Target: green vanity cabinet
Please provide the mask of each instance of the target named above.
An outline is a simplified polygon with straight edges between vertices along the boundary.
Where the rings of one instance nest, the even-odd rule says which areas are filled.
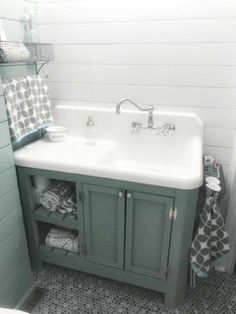
[[[166,197],[145,193],[133,192],[110,188],[102,186],[83,185],[84,200],[85,246],[85,256],[88,261],[122,269],[132,272],[163,279],[166,277],[170,236],[171,232],[171,219],[169,216],[173,208],[174,198]]]
[[[168,259],[169,246],[172,220],[169,216],[173,209],[174,203],[174,198],[166,197],[144,193],[127,191],[126,216],[126,242],[125,265],[125,269],[132,272],[163,279],[165,279],[166,275]]]
[[[84,211],[85,233],[86,257],[87,260],[93,262],[122,269],[124,265],[124,234],[125,212],[125,203],[124,192],[112,188],[90,185],[83,185],[84,201]]]
[[[106,277],[161,292],[165,294],[165,305],[170,306],[175,306],[182,303],[184,299],[189,261],[189,253],[191,244],[193,227],[194,223],[198,189],[188,190],[182,190],[131,182],[53,171],[22,167],[18,166],[17,170],[26,226],[33,269],[38,269],[43,261],[45,262],[75,269],[89,273]],[[54,214],[49,213],[44,209],[35,207],[34,195],[31,180],[33,176],[43,176],[53,179],[70,181],[76,183],[78,209],[76,221],[67,222],[68,218],[58,213]],[[45,244],[45,233],[42,238],[41,228],[45,229],[45,224],[49,229],[54,225],[79,231],[80,253],[67,252],[62,249],[50,249]]]

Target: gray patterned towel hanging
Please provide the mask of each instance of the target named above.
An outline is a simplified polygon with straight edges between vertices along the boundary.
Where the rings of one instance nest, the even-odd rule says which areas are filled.
[[[26,136],[37,131],[42,128],[51,125],[53,121],[51,112],[51,108],[46,81],[38,75],[29,76],[14,78],[8,78],[2,79],[3,92],[5,99],[11,138],[13,143],[17,143]]]
[[[213,197],[208,197],[202,212],[197,232],[195,237],[192,243],[190,260],[193,271],[200,277],[207,277],[215,261],[229,253],[230,249],[228,236],[224,226],[224,221],[222,217],[216,201]]]

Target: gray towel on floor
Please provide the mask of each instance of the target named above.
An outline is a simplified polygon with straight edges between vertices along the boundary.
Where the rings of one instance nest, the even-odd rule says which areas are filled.
[[[19,142],[23,138],[28,135],[35,132],[44,127],[51,125],[53,122],[51,111],[50,102],[48,94],[48,88],[45,80],[38,75],[32,75],[23,77],[2,79],[3,92],[5,99],[10,132],[12,142]]]
[[[58,248],[74,252],[79,252],[79,238],[76,232],[74,231],[64,230],[62,229],[52,228],[47,235],[45,242],[46,246],[52,248]]]
[[[76,201],[76,193],[75,184],[70,182],[61,181],[53,180],[45,190],[41,193],[40,198],[40,204],[45,208],[50,211],[56,211],[56,210],[64,214],[68,213],[75,212],[77,208]]]
[[[229,253],[230,249],[228,236],[224,226],[224,221],[220,213],[219,208],[217,208],[217,204],[214,198],[208,197],[207,199],[201,215],[197,233],[192,243],[190,260],[193,271],[200,277],[207,277],[210,270],[211,270],[212,266],[215,261]]]

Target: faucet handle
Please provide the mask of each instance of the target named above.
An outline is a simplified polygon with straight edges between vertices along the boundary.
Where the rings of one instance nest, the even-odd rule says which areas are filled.
[[[88,125],[86,126],[90,128],[95,126],[95,122],[92,116],[88,116],[88,119],[86,125]]]
[[[166,130],[171,131],[175,131],[176,128],[174,124],[172,123],[167,123],[165,126]]]
[[[137,121],[133,121],[131,122],[131,126],[132,130],[131,133],[137,133],[139,134],[140,132],[140,128],[141,130],[142,126],[141,122]]]
[[[177,129],[176,128],[174,124],[172,123],[165,123],[167,124],[163,124],[162,126],[155,128],[156,132],[156,135],[161,135],[159,134],[166,136],[167,136],[168,133],[173,132]]]

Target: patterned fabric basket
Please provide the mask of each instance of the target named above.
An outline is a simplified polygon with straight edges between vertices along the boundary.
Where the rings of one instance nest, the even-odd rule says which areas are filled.
[[[54,52],[53,45],[46,43],[21,42],[17,42],[1,41],[0,39],[0,63],[7,63],[26,62],[30,63],[35,62],[41,62],[46,63],[54,60]]]
[[[23,43],[11,42],[0,42],[0,62],[2,63],[6,63],[17,62],[26,61],[30,59],[31,55],[29,51],[25,46]]]

